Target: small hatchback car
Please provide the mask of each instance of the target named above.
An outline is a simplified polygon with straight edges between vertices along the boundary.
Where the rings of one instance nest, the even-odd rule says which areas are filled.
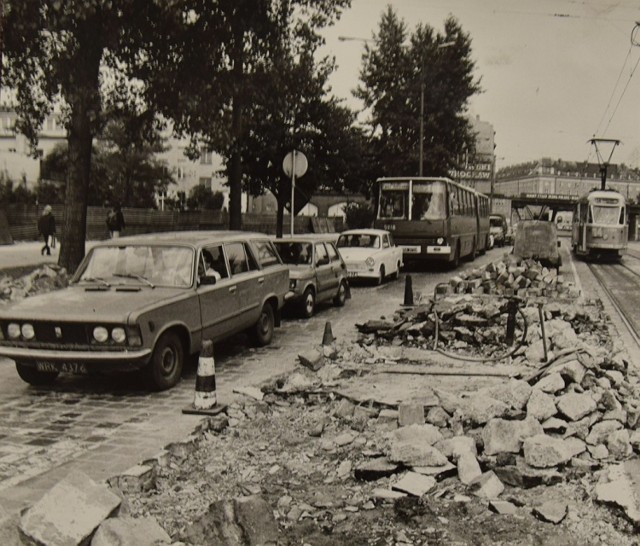
[[[355,229],[345,231],[341,233],[337,243],[337,247],[347,266],[349,278],[374,280],[378,284],[382,284],[387,276],[398,279],[403,262],[402,249],[396,246],[390,233],[386,230],[374,229]]]
[[[293,236],[273,241],[283,262],[289,267],[289,286],[290,290],[286,297],[288,304],[295,305],[304,318],[312,317],[318,303],[331,300],[338,306],[344,305],[349,293],[346,266],[336,249],[333,242],[327,237],[321,237],[312,234]]]
[[[241,232],[203,231],[162,233],[114,239],[95,245],[81,263],[67,288],[29,298],[0,308],[0,355],[15,360],[18,374],[26,382],[37,385],[50,383],[62,371],[83,373],[93,370],[143,368],[152,389],[169,389],[179,381],[185,359],[199,353],[203,340],[217,341],[246,329],[258,345],[270,344],[289,285],[288,268],[283,265],[273,244],[266,235]]]

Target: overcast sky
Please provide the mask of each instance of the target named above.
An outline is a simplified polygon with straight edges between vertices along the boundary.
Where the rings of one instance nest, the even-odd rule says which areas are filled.
[[[391,4],[412,32],[418,22],[427,23],[440,32],[448,14],[454,15],[471,38],[477,77],[481,77],[484,92],[472,98],[469,111],[495,127],[497,167],[547,157],[575,161],[597,161],[592,147],[587,141],[593,137],[618,139],[623,142],[614,152],[611,163],[622,162],[640,167],[640,67],[633,73],[640,58],[640,47],[631,45],[632,32],[640,16],[640,1],[630,0],[352,0],[352,7],[346,11],[336,25],[325,32],[327,53],[335,55],[338,68],[331,80],[334,95],[348,99],[351,107],[362,107],[351,95],[351,90],[356,87],[364,44],[356,41],[340,42],[338,36],[371,38],[387,5]],[[640,26],[635,41],[640,44]]]

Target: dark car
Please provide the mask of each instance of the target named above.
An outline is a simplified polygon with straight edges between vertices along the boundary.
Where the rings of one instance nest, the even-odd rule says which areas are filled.
[[[100,243],[93,247],[82,262],[67,288],[33,297],[0,308],[0,355],[15,360],[18,373],[23,380],[34,385],[50,383],[61,372],[86,372],[91,370],[143,368],[152,388],[161,390],[172,387],[179,381],[185,359],[199,353],[203,340],[217,341],[246,329],[259,346],[270,343],[289,284],[288,269],[281,261],[271,241],[266,235],[240,232],[202,231],[166,233],[118,238]]]
[[[302,316],[307,318],[313,315],[318,303],[331,300],[335,305],[343,306],[348,296],[347,268],[330,237],[325,236],[320,237],[311,234],[293,236],[282,239],[275,239],[274,243],[282,260],[289,268],[289,292],[286,297],[288,305],[295,306]]]

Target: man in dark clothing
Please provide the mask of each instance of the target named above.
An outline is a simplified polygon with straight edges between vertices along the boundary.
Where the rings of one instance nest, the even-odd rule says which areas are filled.
[[[108,213],[106,221],[110,234],[111,238],[117,238],[120,236],[120,232],[125,228],[125,222],[123,214],[120,205],[115,205],[109,213]]]
[[[45,205],[43,212],[38,221],[38,229],[40,234],[44,240],[44,245],[41,250],[41,254],[51,255],[51,250],[49,244],[49,238],[54,236],[56,232],[55,218],[52,213],[52,209],[50,205]]]

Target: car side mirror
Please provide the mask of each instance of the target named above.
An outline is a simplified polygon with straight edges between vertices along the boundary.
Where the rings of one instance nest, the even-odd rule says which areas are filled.
[[[215,285],[217,281],[216,282],[216,277],[212,275],[204,275],[199,278],[200,285]]]

